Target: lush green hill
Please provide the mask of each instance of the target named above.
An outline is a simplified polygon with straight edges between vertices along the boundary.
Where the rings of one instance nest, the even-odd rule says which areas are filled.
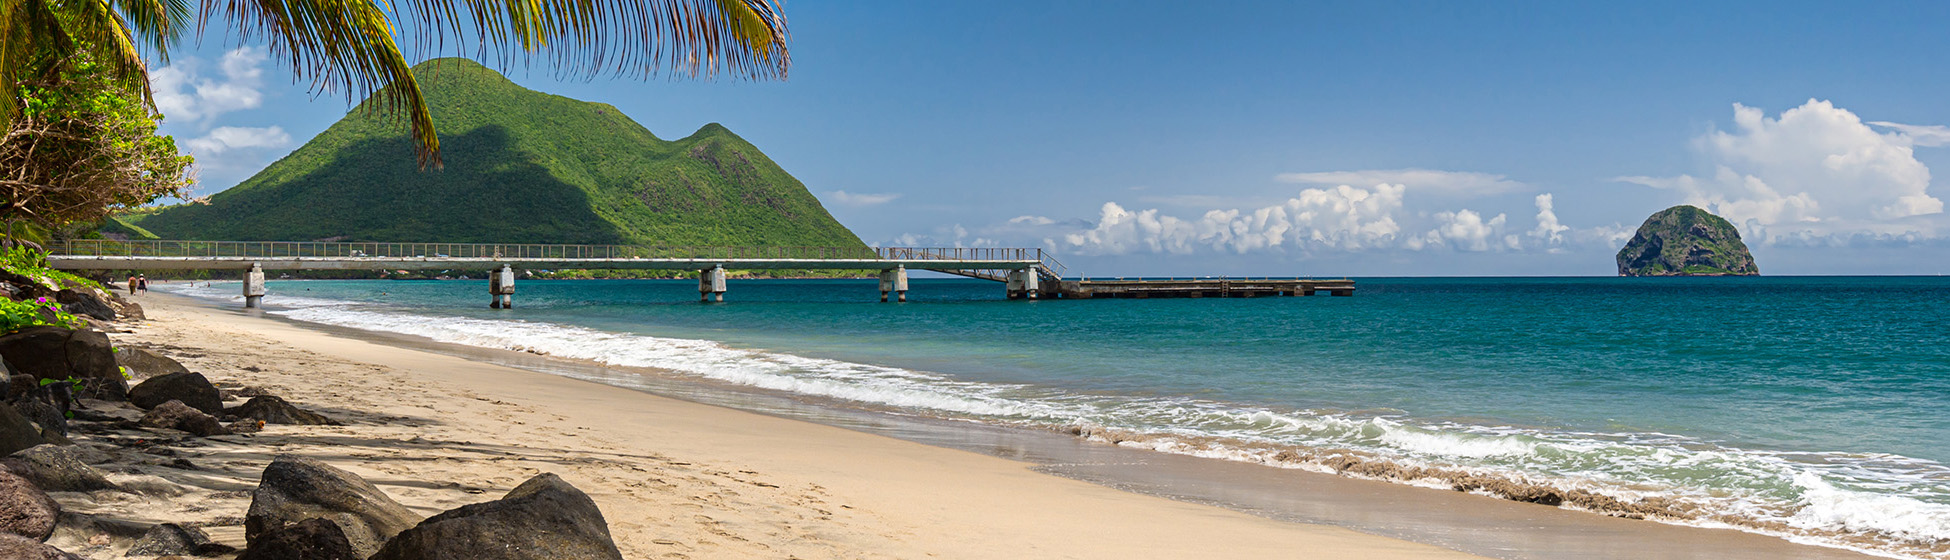
[[[833,218],[804,186],[746,141],[715,122],[677,141],[663,141],[613,107],[524,89],[492,70],[466,59],[439,59],[416,67],[440,132],[445,167],[420,171],[403,125],[362,105],[308,143],[239,185],[210,197],[208,205],[183,205],[128,220],[165,239],[238,240],[312,240],[569,243],[687,245],[863,246],[857,237]]]
[[[1694,206],[1682,205],[1664,210],[1649,217],[1616,257],[1620,276],[1691,276],[1758,275],[1758,269],[1736,227],[1726,220]]]

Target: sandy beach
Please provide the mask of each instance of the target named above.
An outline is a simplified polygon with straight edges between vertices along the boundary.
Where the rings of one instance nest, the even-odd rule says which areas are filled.
[[[262,433],[183,440],[170,461],[147,461],[108,469],[116,482],[149,481],[150,493],[57,493],[67,510],[109,520],[194,523],[225,544],[244,546],[241,519],[257,476],[275,453],[312,457],[365,477],[405,505],[424,515],[497,497],[536,473],[554,472],[591,495],[606,515],[617,544],[628,558],[1128,558],[1135,557],[1228,558],[1252,555],[1351,558],[1468,558],[1461,552],[1333,527],[1272,520],[1225,509],[1132,493],[1033,471],[1031,464],[805,422],[671,399],[610,386],[341,337],[159,294],[141,297],[150,319],[114,336],[118,343],[167,354],[224,386],[258,387],[345,422],[344,426],[268,426]],[[63,530],[49,543],[92,558],[120,557],[125,546]]]

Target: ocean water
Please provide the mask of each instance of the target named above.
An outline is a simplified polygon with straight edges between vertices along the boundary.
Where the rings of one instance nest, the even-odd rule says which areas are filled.
[[[1911,559],[1950,557],[1950,278],[1767,278],[1361,279],[1357,297],[1163,300],[1006,301],[1001,285],[976,280],[915,279],[908,304],[877,304],[876,283],[862,280],[734,281],[724,304],[696,304],[695,281],[520,281],[515,310],[488,310],[485,281],[272,281],[266,304],[292,319],[629,366],[663,368],[675,375],[806,395],[847,406],[1067,432],[1124,446],[1442,487],[1513,497],[1545,490],[1569,507],[1676,523],[1729,527]],[[236,284],[158,286],[213,299],[235,299]]]

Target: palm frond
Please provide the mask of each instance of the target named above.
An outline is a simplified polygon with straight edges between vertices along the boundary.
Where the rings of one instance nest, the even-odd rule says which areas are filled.
[[[666,70],[687,77],[715,77],[721,72],[748,79],[784,79],[789,68],[786,21],[774,0],[653,0],[629,1],[546,0],[402,0],[402,18],[413,30],[418,50],[442,51],[448,42],[478,42],[474,58],[498,59],[504,67],[515,62],[530,62],[536,56],[544,57],[558,75],[591,77],[602,73],[641,78],[654,76]]]

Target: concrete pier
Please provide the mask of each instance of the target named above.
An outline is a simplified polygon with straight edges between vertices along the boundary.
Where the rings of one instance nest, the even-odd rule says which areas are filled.
[[[515,292],[514,280],[515,276],[511,265],[504,264],[500,269],[489,274],[490,280],[489,290],[491,303],[489,307],[497,309],[512,309],[512,296]]]
[[[896,293],[898,302],[905,302],[908,289],[908,275],[905,266],[897,266],[897,268],[881,270],[879,277],[880,301],[886,303],[889,299],[889,292]]]
[[[1040,274],[1035,269],[1019,269],[1010,271],[1006,278],[1006,291],[1008,299],[1037,299],[1040,294]]]
[[[266,293],[264,270],[260,265],[253,263],[245,276],[242,290],[246,308],[259,308],[263,297]]]
[[[711,268],[700,270],[699,275],[699,283],[700,301],[708,302],[714,299],[718,302],[723,302],[724,293],[727,291],[725,269],[721,266],[715,266]]]

